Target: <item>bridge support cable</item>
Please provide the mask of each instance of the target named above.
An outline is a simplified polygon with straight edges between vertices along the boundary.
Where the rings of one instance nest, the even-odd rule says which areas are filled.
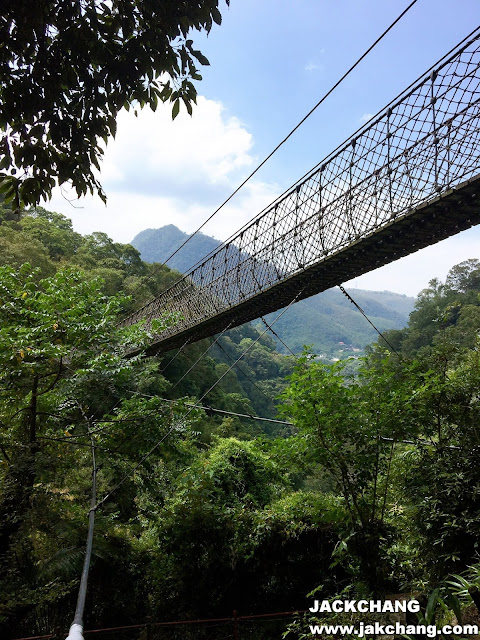
[[[338,285],[340,290],[347,298],[358,310],[377,333],[384,341],[393,352],[401,359],[402,356],[398,352],[388,340],[369,318],[362,308],[360,306],[344,288],[342,285]],[[298,357],[269,324],[263,316],[261,319],[264,324],[270,331],[273,334],[298,362]]]
[[[266,319],[262,316],[261,319],[263,323],[269,330],[290,353],[294,358],[298,360],[297,356],[278,334],[269,324]]]
[[[386,337],[382,333],[368,317],[364,311],[345,289],[342,285],[338,285],[340,290],[346,297],[357,309],[363,316],[392,351],[400,358],[402,357]]]
[[[220,339],[226,332],[230,328],[231,322],[215,339],[204,351],[190,367],[181,377],[179,380],[177,380],[171,388],[171,390],[175,389],[184,379],[197,365],[206,355],[215,344],[217,344]]]
[[[412,440],[400,439],[396,439],[379,435],[378,439],[382,441],[392,443],[392,450],[396,443],[408,444],[418,446],[435,446],[434,442],[421,439]],[[381,333],[369,319],[365,313],[361,308],[341,286],[340,288],[347,297],[362,313],[367,320],[375,329],[395,353],[401,361],[402,356],[392,347]],[[267,320],[262,317],[262,320],[266,327],[270,330],[273,335],[278,338],[299,364],[299,358],[278,335],[270,325]],[[454,445],[447,445],[446,448],[453,449],[459,449],[459,447]],[[295,427],[295,423],[286,423],[291,425]],[[306,367],[309,366],[305,364],[302,366]]]
[[[390,25],[361,56],[343,75],[301,120],[245,179],[217,209],[176,249],[160,264],[156,266],[152,272],[147,278],[147,282],[150,279],[170,260],[197,234],[203,229],[206,225],[245,185],[291,137],[315,111],[338,87],[351,73],[370,53],[396,25],[416,3],[418,0],[413,0]],[[195,266],[200,265],[201,260]],[[209,253],[205,257],[211,256]]]
[[[259,387],[255,381],[241,368],[239,363],[236,363],[235,365],[239,372],[268,399],[273,406],[273,402],[268,394],[266,394],[264,390]],[[225,349],[218,341],[217,345],[229,360],[231,363],[234,359]]]
[[[194,341],[217,333],[229,324],[233,327],[285,307],[293,291],[303,290],[302,299],[335,286],[468,228],[480,222],[480,38],[480,27],[410,87],[322,162],[305,178],[196,267],[152,301],[124,320],[125,325],[145,318],[147,322],[166,311],[183,313],[183,320],[158,335],[149,350],[149,354],[178,347],[189,337]]]
[[[175,360],[191,341],[190,336],[184,343],[177,351],[174,355],[160,371],[162,375],[172,363]]]

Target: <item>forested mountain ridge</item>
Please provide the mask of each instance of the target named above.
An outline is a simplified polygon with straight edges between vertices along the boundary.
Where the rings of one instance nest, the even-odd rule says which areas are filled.
[[[114,242],[104,234],[78,236],[64,217],[39,208],[11,221],[5,211],[0,225],[0,361],[0,636],[10,638],[49,634],[71,623],[84,553],[92,478],[91,439],[98,459],[98,507],[85,616],[86,629],[137,624],[149,616],[158,621],[229,617],[234,609],[244,615],[308,609],[312,598],[383,597],[392,593],[416,593],[427,606],[430,623],[451,623],[454,615],[472,616],[474,586],[479,583],[480,481],[478,424],[480,417],[480,261],[469,259],[451,270],[445,283],[435,280],[419,295],[407,326],[386,334],[396,353],[375,342],[354,369],[345,361],[323,364],[309,353],[298,359],[275,353],[274,342],[249,325],[235,329],[212,346],[207,340],[156,358],[123,358],[127,350],[148,343],[150,336],[141,326],[120,329],[118,319],[134,305],[123,290],[147,296],[179,274],[161,268],[157,280],[134,248]],[[281,621],[253,623],[240,629],[252,640],[310,637],[308,625],[319,621],[312,616],[289,623]],[[181,638],[219,640],[226,628],[183,627]],[[282,422],[263,423],[230,414],[276,415]],[[199,398],[207,410],[191,408]],[[342,613],[328,620],[343,625]],[[240,367],[228,368],[243,353]],[[27,257],[36,268],[21,266]],[[217,415],[207,407],[228,412]]]
[[[377,333],[339,289],[331,289],[301,301],[288,310],[276,323],[275,330],[279,335],[294,352],[299,353],[305,345],[311,345],[314,351],[327,359],[355,356],[363,352],[365,347],[377,338]],[[390,292],[377,292],[354,289],[348,289],[350,294],[380,331],[403,328],[408,323],[408,317],[414,306],[414,298]],[[280,342],[277,347],[280,352],[286,353],[286,350]],[[266,316],[271,322],[276,316],[278,312]]]
[[[136,235],[130,244],[136,248],[145,262],[156,262],[163,263],[190,235],[183,232],[171,223],[159,229],[145,229]],[[196,263],[221,245],[221,242],[212,237],[199,232],[188,242],[182,250],[167,262],[167,266],[183,273],[189,271]]]
[[[366,346],[376,338],[376,333],[338,289],[332,289],[297,303],[282,316],[275,328],[280,337],[294,352],[301,352],[303,345],[311,345],[316,353],[322,354],[327,360],[333,357],[343,358],[362,352]],[[350,292],[380,331],[403,328],[407,323],[408,316],[413,309],[414,298],[390,292],[375,292],[354,289]],[[190,236],[173,225],[168,225],[158,229],[147,229],[136,235],[131,244],[140,252],[141,258],[147,262],[162,262]],[[166,264],[183,273],[188,272],[193,266],[221,244],[218,240],[200,233],[192,238],[183,249]],[[280,341],[276,341],[277,348],[282,354],[287,352]],[[270,321],[278,314],[274,313],[267,316]]]

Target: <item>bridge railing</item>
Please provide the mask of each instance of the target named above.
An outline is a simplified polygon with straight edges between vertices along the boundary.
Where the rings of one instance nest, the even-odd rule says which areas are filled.
[[[176,326],[161,334],[160,340],[180,332],[243,302],[296,273],[331,256],[351,244],[369,235],[438,195],[460,184],[479,171],[480,26],[471,35],[321,163],[304,179],[262,213],[166,291],[127,318],[127,323],[154,318],[166,311],[180,312],[184,317]]]

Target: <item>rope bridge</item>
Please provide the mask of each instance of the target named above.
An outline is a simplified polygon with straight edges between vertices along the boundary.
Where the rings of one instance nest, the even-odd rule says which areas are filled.
[[[192,342],[282,308],[301,290],[300,299],[325,290],[445,238],[480,222],[480,209],[477,198],[480,191],[479,107],[480,93],[480,26],[465,40],[315,168],[312,172],[166,291],[124,320],[128,325],[145,318],[148,322],[166,312],[179,312],[182,318],[176,325],[159,334],[149,350],[153,353],[181,346],[187,340]]]

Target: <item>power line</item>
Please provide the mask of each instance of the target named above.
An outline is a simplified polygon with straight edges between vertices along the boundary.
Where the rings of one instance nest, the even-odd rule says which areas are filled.
[[[294,426],[290,422],[259,416],[252,414],[244,414],[216,408],[209,405],[203,405],[184,402],[184,406],[205,410],[207,414],[212,413],[237,417],[258,421],[280,424],[287,426]],[[53,441],[71,444],[77,446],[90,447],[89,443],[80,442],[75,438],[82,437],[86,437],[90,434],[79,434],[76,436],[56,437],[46,436],[38,436],[38,439]],[[136,394],[149,398],[154,398],[164,403],[173,404],[179,404],[181,400],[164,398],[156,396],[152,396],[145,394]],[[118,450],[104,447],[100,445],[95,444],[95,449],[113,453],[120,453],[128,455],[128,452]],[[107,425],[96,429],[92,429],[90,433],[93,434],[110,427],[112,422],[117,422],[119,421],[109,420]],[[128,422],[134,422],[146,417],[143,415],[137,418],[133,418]],[[148,415],[152,415],[157,411],[155,409]],[[100,420],[97,422],[101,423],[104,421]]]
[[[147,279],[150,279],[170,260],[197,234],[202,230],[206,225],[244,186],[290,138],[314,112],[334,91],[378,44],[416,3],[418,0],[413,0],[404,10],[361,56],[343,75],[322,97],[298,123],[277,145],[264,159],[242,182],[231,194],[192,234],[188,236],[180,246],[176,249],[160,264],[154,269]],[[143,309],[148,303],[148,302],[139,309]]]
[[[260,421],[278,424],[281,424],[285,426],[293,426],[293,423],[287,421],[283,421],[275,419],[267,418],[251,414],[243,414],[220,409],[215,408],[208,405],[204,405],[189,403],[184,403],[187,407],[198,408],[204,410],[207,414],[212,413],[220,414],[229,416],[236,417],[244,418],[256,421]],[[164,402],[173,403],[177,402],[176,400],[172,400],[164,398],[158,398]]]

